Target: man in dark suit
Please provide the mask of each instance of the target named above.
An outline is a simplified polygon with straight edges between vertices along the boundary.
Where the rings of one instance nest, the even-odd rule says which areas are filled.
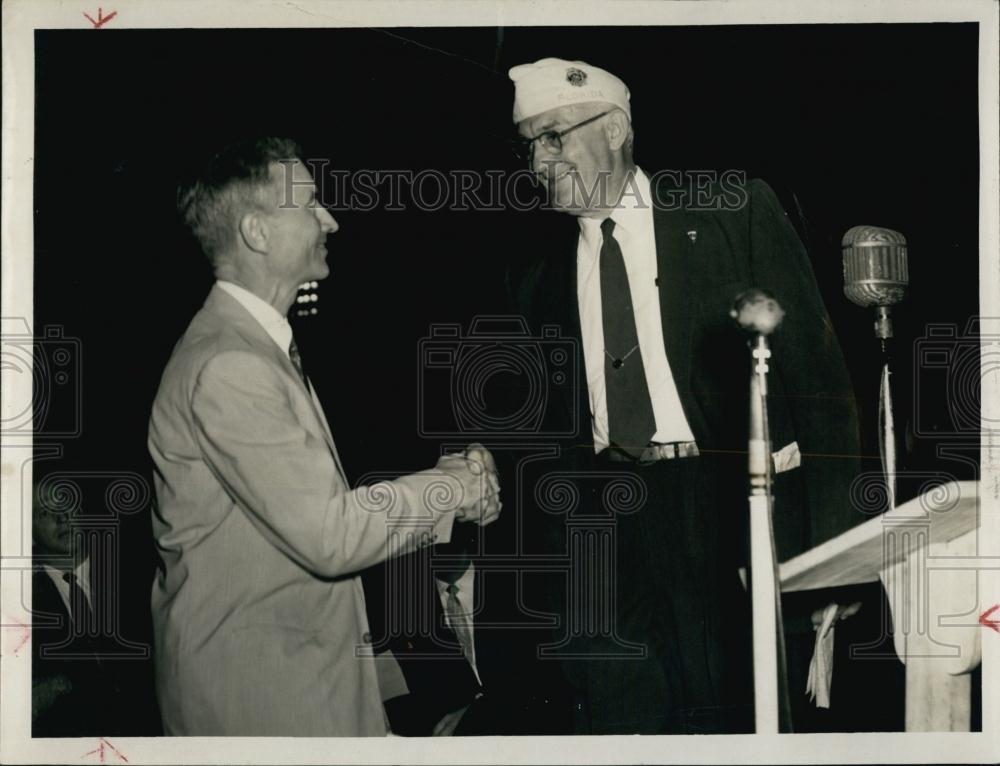
[[[432,572],[431,578],[413,578],[417,586],[408,593],[385,594],[398,605],[409,603],[418,624],[400,628],[386,643],[402,670],[408,693],[385,702],[393,733],[406,736],[496,735],[548,735],[573,733],[570,694],[553,663],[539,663],[533,651],[543,639],[539,632],[510,627],[520,619],[513,608],[514,573],[478,569],[450,543],[433,554],[453,559],[445,563],[431,563],[430,557],[418,552],[407,569],[423,568]]]
[[[543,735],[572,733],[570,694],[553,662],[538,662],[536,648],[546,637],[544,631],[529,626],[517,608],[517,571],[490,569],[490,558],[480,556],[482,545],[476,530],[460,528],[450,542],[386,564],[384,579],[373,573],[366,583],[371,595],[369,611],[373,631],[384,638],[377,647],[400,663],[408,693],[386,702],[393,733],[409,736],[492,735]],[[470,448],[469,455],[493,467],[491,454]]]
[[[144,735],[157,733],[150,723],[155,715],[151,697],[140,698],[135,692],[146,666],[142,663],[127,663],[120,658],[112,636],[103,635],[96,617],[107,605],[108,594],[94,591],[91,556],[80,548],[81,535],[75,538],[69,510],[63,507],[48,484],[36,481],[33,493],[33,555],[35,562],[32,581],[32,737],[88,736],[117,734]]]
[[[745,562],[746,460],[750,358],[746,343],[728,316],[735,296],[754,285],[770,291],[787,312],[784,324],[771,340],[769,415],[776,483],[775,530],[779,559],[796,554],[862,520],[851,508],[848,489],[858,467],[857,417],[848,375],[805,250],[768,185],[730,174],[711,187],[691,187],[674,173],[647,175],[634,162],[629,90],[616,76],[583,62],[546,59],[510,70],[515,86],[514,118],[530,165],[547,189],[550,207],[577,220],[539,243],[540,256],[509,277],[513,305],[535,331],[553,324],[582,347],[576,378],[583,384],[546,410],[545,432],[565,433],[558,470],[577,479],[581,492],[577,518],[613,519],[615,562],[602,586],[609,590],[613,630],[603,632],[567,627],[586,625],[592,600],[567,606],[562,585],[551,588],[553,610],[564,619],[566,671],[580,693],[579,733],[721,733],[752,729],[748,599],[737,570]],[[565,518],[541,509],[533,516],[547,520],[550,551],[558,556],[568,548]],[[615,482],[634,487],[636,501],[623,508],[610,490]]]

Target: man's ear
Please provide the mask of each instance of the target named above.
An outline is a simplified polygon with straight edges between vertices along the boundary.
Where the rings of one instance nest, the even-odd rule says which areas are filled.
[[[268,248],[269,231],[267,222],[263,214],[259,211],[254,210],[246,213],[241,217],[238,226],[240,235],[245,245],[252,251],[266,253]]]
[[[620,149],[627,139],[629,130],[629,120],[624,112],[619,109],[609,114],[605,124],[605,132],[611,149],[616,150]]]

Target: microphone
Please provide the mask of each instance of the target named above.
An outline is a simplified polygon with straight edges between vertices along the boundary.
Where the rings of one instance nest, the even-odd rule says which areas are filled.
[[[887,341],[894,336],[889,307],[903,301],[908,283],[908,263],[905,237],[899,232],[885,228],[869,226],[856,226],[847,231],[842,239],[844,279],[844,292],[847,298],[861,307],[876,307],[875,333],[881,344],[883,360],[880,386],[878,415],[880,436],[879,448],[886,485],[888,510],[895,507],[896,483],[896,444],[890,380],[890,355]]]
[[[906,239],[901,233],[887,228],[868,226],[855,226],[847,231],[842,240],[844,281],[844,292],[847,298],[857,305],[876,308],[875,334],[882,342],[893,337],[893,332],[889,307],[903,301],[908,284],[908,269]]]
[[[751,335],[749,345],[754,363],[750,384],[749,467],[753,492],[770,494],[770,454],[766,403],[767,390],[766,375],[769,370],[768,361],[772,356],[767,337],[780,325],[785,313],[772,294],[754,286],[736,295],[730,315],[741,329]]]
[[[736,296],[730,315],[741,329],[759,335],[766,336],[771,334],[780,324],[784,316],[784,311],[771,294],[759,288],[754,287],[744,291]]]

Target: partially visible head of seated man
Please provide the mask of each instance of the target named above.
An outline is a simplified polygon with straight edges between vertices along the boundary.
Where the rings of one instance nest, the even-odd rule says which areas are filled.
[[[71,509],[67,507],[67,498],[57,485],[40,479],[33,484],[32,493],[32,535],[34,555],[52,557],[48,562],[52,567],[60,569],[71,569],[74,565],[71,559],[73,543],[71,516]]]

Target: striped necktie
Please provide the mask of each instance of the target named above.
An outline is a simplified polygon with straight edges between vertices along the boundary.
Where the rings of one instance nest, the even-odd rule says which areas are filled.
[[[473,640],[468,622],[468,616],[463,609],[457,595],[460,589],[453,583],[448,585],[446,590],[447,594],[446,611],[450,626],[457,637],[461,646],[463,654],[470,664],[474,664],[474,651]]]
[[[303,366],[302,359],[296,344],[294,337],[290,340],[290,343],[288,351],[290,360],[308,390],[309,386],[306,374]]]

